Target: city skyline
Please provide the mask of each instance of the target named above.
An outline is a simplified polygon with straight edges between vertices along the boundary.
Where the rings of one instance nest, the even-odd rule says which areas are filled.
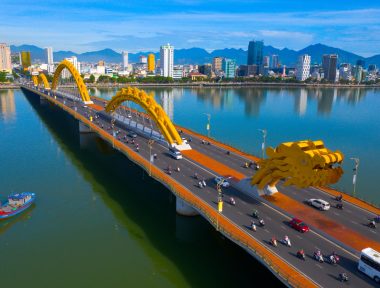
[[[3,36],[2,42],[18,45],[32,43],[42,47],[53,46],[55,50],[70,50],[80,52],[91,50],[98,50],[111,47],[118,51],[127,50],[131,52],[156,50],[163,43],[171,42],[177,48],[203,47],[209,51],[228,47],[247,49],[247,44],[251,39],[264,40],[266,44],[281,48],[287,48],[297,50],[314,43],[323,43],[353,52],[366,57],[378,54],[380,43],[380,21],[379,17],[380,5],[367,1],[359,3],[345,3],[343,10],[340,1],[326,1],[310,4],[283,3],[279,0],[265,1],[240,1],[238,6],[228,0],[215,6],[215,1],[197,1],[168,0],[150,3],[147,7],[136,1],[125,3],[105,3],[96,0],[68,1],[57,3],[51,1],[37,2],[31,6],[24,0],[11,1],[5,0],[2,4],[3,10],[0,14],[2,21],[0,32]]]

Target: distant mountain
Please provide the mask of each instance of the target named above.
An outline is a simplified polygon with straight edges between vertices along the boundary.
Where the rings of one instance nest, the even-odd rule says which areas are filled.
[[[279,55],[280,63],[285,65],[295,67],[299,55],[310,54],[312,63],[321,63],[323,54],[338,54],[338,63],[348,63],[355,64],[357,60],[365,60],[367,66],[372,63],[380,67],[380,54],[367,58],[361,56],[341,49],[328,46],[321,44],[314,44],[298,51],[293,50],[286,48],[280,49],[270,46],[264,46],[263,54],[268,56],[276,54]],[[211,63],[214,56],[218,56],[235,59],[238,65],[246,64],[247,58],[247,51],[242,49],[228,48],[215,50],[210,53],[204,49],[200,48],[192,48],[188,49],[175,49],[175,64],[198,64]],[[87,52],[79,54],[71,51],[60,51],[54,52],[54,61],[60,61],[65,58],[73,56],[77,56],[79,61],[84,62],[97,62],[103,60],[109,63],[122,63],[122,58],[121,54],[111,49],[105,49],[97,51]],[[43,61],[45,58],[44,53],[44,49],[33,45],[27,45],[15,46],[11,45],[11,52],[30,51],[34,62]],[[151,53],[155,54],[156,60],[160,57],[158,52],[139,52],[137,53],[129,53],[129,62],[134,63],[139,62],[139,57]]]

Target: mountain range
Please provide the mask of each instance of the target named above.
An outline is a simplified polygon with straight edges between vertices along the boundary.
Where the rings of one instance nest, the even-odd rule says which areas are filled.
[[[311,56],[311,63],[322,63],[322,54],[338,54],[338,63],[348,63],[355,64],[357,60],[364,60],[367,66],[372,63],[380,67],[380,54],[366,58],[356,54],[337,48],[332,47],[322,44],[314,44],[298,51],[286,48],[280,49],[270,46],[264,46],[263,51],[263,55],[279,55],[280,63],[289,66],[294,67],[299,55],[307,54]],[[235,59],[238,65],[246,64],[247,58],[247,51],[242,49],[228,48],[213,51],[209,52],[201,48],[190,48],[188,49],[175,49],[175,64],[198,64],[211,63],[214,56],[218,56]],[[122,63],[122,54],[108,48],[103,50],[87,52],[79,54],[71,51],[60,51],[54,52],[54,61],[60,61],[67,57],[76,56],[80,62],[95,62],[103,60],[109,63]],[[16,53],[22,51],[30,51],[33,62],[43,61],[44,57],[44,49],[33,45],[23,45],[17,46],[11,45],[11,52]],[[129,53],[129,62],[134,63],[139,62],[139,57],[151,53],[155,54],[157,60],[159,57],[159,52],[139,52],[137,53]]]

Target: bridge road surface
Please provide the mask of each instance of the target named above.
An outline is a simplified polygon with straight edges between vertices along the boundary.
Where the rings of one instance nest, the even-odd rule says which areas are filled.
[[[319,189],[313,187],[302,189],[292,186],[284,186],[281,182],[277,185],[280,192],[295,200],[310,209],[314,210],[316,209],[305,204],[305,200],[313,198],[322,199],[330,203],[331,207],[329,211],[320,211],[322,213],[333,221],[343,225],[375,241],[380,242],[380,234],[378,229],[372,229],[365,225],[377,215],[373,213],[348,202],[343,201],[344,206],[343,210],[335,208],[335,204],[338,203],[331,195]],[[201,152],[245,175],[250,178],[255,172],[253,168],[244,168],[244,163],[252,161],[252,160],[241,155],[230,152],[230,156],[226,154],[226,150],[214,145],[210,145],[202,144],[202,138],[183,133],[187,137],[192,137],[192,142],[190,142],[192,148]]]
[[[289,219],[271,207],[252,198],[251,198],[231,187],[224,190],[226,199],[232,194],[236,201],[236,206],[232,206],[227,203],[224,206],[223,214],[257,240],[278,255],[282,259],[295,267],[302,273],[307,275],[322,287],[337,287],[340,285],[337,279],[338,274],[344,270],[350,276],[349,286],[354,287],[374,287],[375,283],[357,270],[357,256],[346,251],[336,245],[313,232],[302,234],[294,230],[287,226],[286,222]],[[172,168],[178,166],[182,169],[180,173],[174,171],[172,177],[197,195],[205,201],[216,208],[216,203],[217,195],[213,181],[216,174],[204,167],[188,159],[175,160],[167,155],[167,147],[154,143],[152,153],[156,153],[159,157],[155,161],[155,165],[164,171],[170,164]],[[321,264],[311,258],[313,253],[316,249],[320,249],[324,254],[328,254],[335,250],[341,257],[341,262],[336,266],[326,263]],[[253,219],[250,215],[254,209],[258,209],[262,217],[264,217],[266,224],[264,228],[258,227],[257,232],[252,232],[248,227]],[[284,235],[288,235],[292,242],[292,248],[284,247],[280,243],[278,248],[274,248],[267,243],[272,236],[282,239]],[[148,139],[138,136],[136,140],[140,147],[140,154],[148,159],[149,153]],[[197,180],[193,179],[194,171],[206,178],[208,186],[202,189],[196,187]],[[307,257],[305,262],[297,258],[294,253],[301,248],[305,250]],[[84,116],[88,116],[88,109],[81,106],[76,111]],[[110,126],[109,121],[98,118],[98,125]],[[119,135],[122,137],[128,132],[120,127],[117,128],[122,130]],[[106,130],[111,136],[112,130]],[[63,102],[60,97],[56,97],[59,101]],[[73,101],[66,99],[67,104]]]
[[[380,243],[380,234],[377,229],[372,229],[365,225],[369,223],[369,220],[377,216],[373,213],[348,202],[344,202],[344,209],[342,210],[335,208],[336,202],[331,195],[319,189],[312,187],[304,189],[300,189],[295,187],[285,186],[280,182],[278,188],[280,192],[295,200],[305,206],[306,209],[310,209],[315,211],[315,208],[311,207],[303,202],[307,199],[315,198],[322,199],[330,203],[331,207],[329,211],[321,211],[322,214],[333,221],[351,229],[368,238]],[[192,148],[245,175],[250,178],[256,171],[252,168],[244,168],[244,162],[250,162],[253,160],[230,151],[230,155],[225,154],[227,150],[212,144],[210,145],[202,144],[203,137],[201,137],[184,132],[179,135],[187,139],[192,138],[192,142],[189,142]],[[100,100],[95,99],[93,102],[102,107],[103,107],[105,102]],[[133,119],[139,122],[139,119]]]

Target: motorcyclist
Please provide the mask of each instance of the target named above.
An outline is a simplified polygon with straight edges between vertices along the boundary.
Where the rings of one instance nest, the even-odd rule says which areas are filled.
[[[194,175],[195,180],[196,179],[198,179],[198,174],[196,172]]]
[[[376,228],[376,224],[374,220],[370,221],[369,225],[368,223],[369,227],[374,228]]]
[[[198,184],[200,188],[203,188],[203,185],[201,181],[200,180]]]
[[[178,171],[176,172],[180,172],[180,167],[178,166],[176,170]]]
[[[304,259],[305,258],[305,254],[303,249],[302,249],[297,252],[297,256]]]
[[[286,234],[284,238],[284,242],[287,246],[291,246],[291,243],[289,238]]]
[[[230,151],[226,151],[226,154],[229,155],[230,155]]]
[[[251,227],[253,231],[256,231],[256,226],[254,222],[255,221],[251,221]]]
[[[323,262],[323,258],[322,254],[320,250],[316,250],[318,251],[314,252],[314,256],[316,259],[317,260],[321,262]]]
[[[230,197],[230,203],[233,205],[237,204],[236,203],[233,197]]]
[[[249,167],[248,162],[245,162],[244,165],[245,168],[248,168]]]
[[[259,213],[258,212],[257,210],[254,210],[253,215],[252,213],[253,217],[258,218]]]
[[[343,199],[343,195],[341,194],[335,198],[337,199],[335,200],[341,201]]]
[[[265,225],[265,223],[263,219],[260,219],[259,222],[260,225],[263,226]]]
[[[348,281],[348,275],[344,272],[343,272],[339,274],[339,278],[341,282],[346,281]]]
[[[202,183],[205,188],[206,186],[206,182],[203,178]]]
[[[273,246],[277,247],[277,241],[275,237],[273,236],[270,241],[270,242]]]

